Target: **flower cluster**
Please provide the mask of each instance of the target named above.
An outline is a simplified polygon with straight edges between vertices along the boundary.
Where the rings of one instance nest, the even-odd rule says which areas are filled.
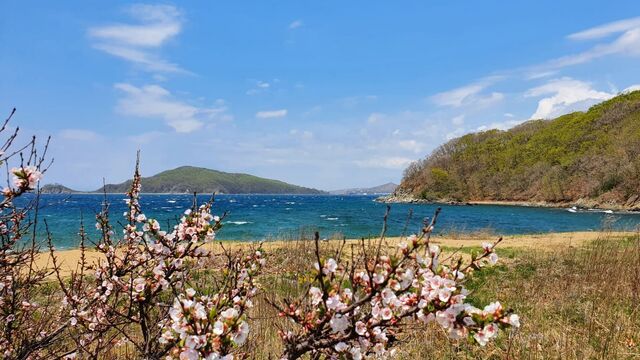
[[[35,189],[38,182],[42,177],[42,174],[36,166],[32,165],[18,168],[15,167],[11,169],[11,172],[14,176],[13,183],[16,188],[27,191]]]
[[[47,270],[35,267],[35,259],[39,251],[32,210],[37,207],[37,196],[20,202],[15,200],[26,193],[35,190],[46,169],[43,165],[46,154],[47,144],[41,153],[37,147],[35,137],[16,151],[12,145],[18,134],[18,126],[0,142],[0,164],[8,167],[15,157],[19,158],[19,166],[11,168],[9,172],[12,182],[0,193],[0,359],[55,358],[60,352],[59,342],[64,326],[60,320],[62,315],[55,296],[43,297],[39,292],[46,280]],[[8,124],[16,109],[0,126],[0,134],[4,135]]]
[[[211,214],[212,201],[187,210],[171,231],[164,231],[157,220],[148,217],[142,212],[139,200],[141,178],[137,167],[127,199],[128,211],[124,213],[126,220],[122,238],[116,239],[109,218],[108,204],[97,216],[96,228],[103,233],[96,249],[102,254],[97,264],[82,266],[94,274],[92,283],[81,286],[76,284],[65,290],[65,300],[71,319],[70,323],[77,331],[77,339],[84,351],[93,354],[99,353],[106,344],[101,340],[108,334],[121,331],[122,324],[132,324],[139,328],[140,336],[126,336],[122,340],[133,343],[137,349],[142,349],[141,356],[154,358],[173,355],[191,358],[197,353],[211,355],[225,353],[230,343],[226,342],[227,336],[237,346],[245,340],[248,325],[244,319],[244,312],[251,304],[250,298],[256,294],[254,279],[264,264],[262,253],[257,251],[250,256],[237,256],[225,251],[224,257],[229,260],[228,280],[224,289],[216,289],[212,295],[195,297],[195,290],[187,288],[194,266],[202,263],[213,256],[204,246],[215,239],[215,233],[222,225],[222,219]],[[225,326],[223,334],[218,334],[223,311],[227,316],[221,324]],[[169,293],[172,300],[172,307],[165,304]],[[158,323],[162,331],[151,331]],[[64,281],[59,282],[65,288]]]
[[[169,359],[234,359],[230,352],[232,348],[241,346],[246,342],[249,331],[246,315],[246,311],[253,306],[251,299],[257,292],[254,278],[259,272],[264,264],[264,259],[261,251],[257,250],[252,255],[243,257],[236,262],[240,270],[233,273],[237,276],[231,281],[234,286],[226,291],[220,291],[210,296],[205,295],[197,297],[194,289],[188,289],[176,298],[170,311],[170,318],[160,324],[163,332],[160,342],[174,344],[167,357]]]
[[[488,263],[494,263],[498,260],[493,247],[498,243],[483,245],[483,253],[473,257],[470,263],[463,267],[460,259],[451,266],[443,264],[439,247],[429,243],[429,236],[435,223],[435,217],[434,222],[425,228],[421,236],[413,235],[399,245],[399,251],[394,255],[377,254],[369,258],[363,241],[360,256],[360,265],[342,266],[340,261],[333,258],[322,260],[317,246],[316,279],[303,300],[295,302],[284,302],[283,306],[276,305],[281,315],[290,319],[299,326],[297,331],[281,331],[285,347],[283,358],[294,359],[307,353],[354,359],[389,357],[394,354],[393,346],[401,329],[399,325],[403,321],[415,320],[427,323],[434,321],[446,330],[450,337],[456,339],[471,338],[483,346],[497,335],[499,328],[519,327],[519,318],[496,302],[480,310],[465,302],[468,292],[463,285],[466,275]]]

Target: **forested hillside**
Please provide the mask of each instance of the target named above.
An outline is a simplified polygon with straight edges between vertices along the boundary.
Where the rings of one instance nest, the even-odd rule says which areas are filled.
[[[395,194],[421,199],[469,201],[478,200],[511,201],[540,201],[554,203],[574,203],[589,206],[640,208],[640,91],[620,95],[612,99],[591,107],[588,111],[571,113],[552,120],[531,120],[507,131],[493,130],[468,134],[445,143],[424,159],[410,165],[405,171],[403,179]]]
[[[228,193],[243,194],[247,193],[262,194],[319,194],[324,192],[318,190],[294,185],[276,180],[263,178],[247,174],[235,173],[228,173],[210,169],[188,166],[184,166],[174,169],[165,171],[147,178],[143,178],[143,192],[154,193]],[[108,193],[124,193],[131,187],[131,180],[118,184],[107,184],[105,188]],[[95,191],[102,193],[105,189],[101,188]]]

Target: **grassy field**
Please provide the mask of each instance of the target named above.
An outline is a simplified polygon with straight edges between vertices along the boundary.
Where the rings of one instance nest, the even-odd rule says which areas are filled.
[[[497,266],[476,273],[468,280],[467,287],[472,291],[471,302],[478,306],[497,300],[516,311],[521,317],[522,327],[516,331],[502,333],[496,341],[483,348],[465,341],[451,341],[437,325],[407,325],[400,337],[399,358],[404,359],[559,359],[617,359],[640,358],[640,235],[634,233],[580,232],[506,237],[498,250],[501,260]],[[277,358],[281,350],[277,330],[289,326],[266,301],[276,295],[293,298],[303,290],[305,282],[310,279],[314,261],[313,241],[304,240],[266,242],[267,267],[260,279],[262,290],[251,313],[252,328],[247,350],[256,359]],[[466,256],[480,247],[481,242],[493,239],[490,234],[450,234],[445,237],[434,237],[435,242],[443,246],[445,257],[452,254]],[[215,274],[216,269],[198,274],[195,281],[207,284]],[[72,265],[78,252],[72,250],[60,252],[60,258]],[[340,245],[340,241],[323,241],[323,250],[327,255]],[[225,243],[226,248],[245,247],[244,243]],[[389,238],[385,244],[395,250],[396,238]],[[46,266],[48,257],[43,254],[39,264]],[[126,357],[120,349],[116,357]],[[358,249],[351,246],[348,241],[346,249]],[[212,270],[219,267],[212,264]]]
[[[437,325],[406,327],[399,348],[399,359],[445,359],[449,358],[484,359],[611,359],[640,358],[640,238],[635,234],[592,233],[575,235],[573,242],[568,242],[566,235],[554,235],[534,239],[523,237],[508,238],[498,252],[503,257],[499,265],[476,274],[467,285],[473,292],[471,301],[477,305],[484,305],[493,300],[498,300],[521,315],[522,327],[516,332],[501,334],[497,341],[483,348],[463,341],[450,341]],[[272,249],[269,262],[278,266],[262,279],[264,291],[253,313],[255,325],[250,346],[257,354],[254,358],[267,359],[279,353],[279,342],[273,326],[284,327],[288,326],[263,299],[276,293],[290,297],[301,291],[301,280],[307,278],[313,259],[312,242],[298,241],[285,248],[277,247]],[[447,239],[444,246],[447,252],[469,253],[480,244],[479,239]]]

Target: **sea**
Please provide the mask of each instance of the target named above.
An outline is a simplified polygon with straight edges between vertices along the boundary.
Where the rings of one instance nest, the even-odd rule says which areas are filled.
[[[222,228],[217,235],[217,239],[246,241],[267,240],[291,240],[303,237],[308,238],[317,230],[322,238],[366,238],[380,236],[387,204],[375,202],[376,196],[284,195],[217,195],[214,202],[213,213],[219,215],[226,214]],[[441,204],[391,204],[387,225],[387,235],[394,236],[419,232],[425,219],[430,219],[438,207],[442,208],[435,231],[440,234],[478,232],[500,235],[579,231],[597,231],[606,229],[635,231],[640,225],[640,213],[606,213],[598,210],[570,212],[566,209],[497,205],[483,205],[465,206]],[[78,247],[79,239],[77,235],[82,218],[90,240],[98,239],[98,232],[95,228],[95,217],[105,199],[110,205],[111,218],[116,229],[121,228],[126,207],[124,195],[74,194],[42,194],[39,203],[38,233],[44,233],[44,218],[58,249]],[[194,199],[193,195],[163,194],[141,194],[141,204],[143,211],[148,217],[157,219],[164,228],[174,226],[184,211],[192,206]],[[198,196],[194,201],[201,203],[209,200],[210,196]]]

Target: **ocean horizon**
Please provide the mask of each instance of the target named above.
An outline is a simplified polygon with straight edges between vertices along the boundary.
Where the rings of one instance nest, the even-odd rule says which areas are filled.
[[[380,236],[387,204],[376,202],[377,195],[326,195],[221,194],[214,197],[213,213],[220,216],[226,212],[222,229],[217,232],[217,240],[227,241],[293,240],[319,232],[322,238],[367,238]],[[640,213],[606,213],[602,211],[585,211],[573,213],[561,208],[551,208],[505,205],[488,205],[460,206],[445,204],[399,204],[392,204],[388,222],[387,236],[397,236],[419,232],[425,219],[430,219],[438,207],[442,208],[435,234],[483,232],[497,236],[505,235],[579,231],[619,230],[632,231],[637,229],[640,224]],[[78,233],[82,216],[89,240],[97,240],[99,235],[94,226],[96,214],[105,198],[103,194],[41,194],[38,214],[41,219],[46,219],[55,246],[60,249],[76,248],[79,242]],[[193,194],[142,194],[140,200],[143,211],[148,217],[157,219],[164,229],[172,228],[186,209],[193,204]],[[122,214],[126,211],[125,194],[107,194],[106,198],[110,206],[110,214],[115,230],[121,230]],[[205,203],[211,195],[197,195],[197,203]],[[44,221],[38,223],[38,232],[44,234]]]

